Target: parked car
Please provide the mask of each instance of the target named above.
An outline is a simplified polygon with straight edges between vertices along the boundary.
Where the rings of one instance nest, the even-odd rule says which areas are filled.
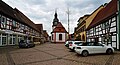
[[[104,53],[110,54],[114,53],[114,49],[110,46],[104,45],[106,44],[92,42],[87,42],[85,43],[84,43],[81,45],[76,46],[75,49],[75,53],[76,51],[79,55],[80,54],[85,57],[85,56],[89,56],[87,55],[91,54]]]
[[[79,44],[83,43],[85,41],[71,41],[69,44],[69,49],[73,51],[74,51],[76,46]]]
[[[35,43],[34,45],[33,41],[28,40],[27,42],[28,48],[33,47],[35,47]]]
[[[19,48],[27,48],[28,45],[27,44],[24,40],[21,40],[19,43]]]
[[[19,43],[19,48],[28,48],[36,46],[35,45],[32,41],[28,40],[27,41],[23,40],[22,39]]]
[[[69,48],[69,44],[73,42],[71,41],[66,41],[65,44],[65,46]]]

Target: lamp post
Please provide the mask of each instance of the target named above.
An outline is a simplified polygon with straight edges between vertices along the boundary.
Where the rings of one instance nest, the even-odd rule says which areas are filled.
[[[70,30],[69,29],[69,16],[70,12],[68,7],[66,14],[67,12],[68,18],[68,34]]]
[[[69,25],[69,16],[70,14],[69,7],[68,7],[66,12],[68,16],[68,40],[69,38],[69,34],[70,30]]]

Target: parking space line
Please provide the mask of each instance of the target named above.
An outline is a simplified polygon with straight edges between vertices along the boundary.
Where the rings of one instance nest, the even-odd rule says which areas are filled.
[[[107,61],[106,61],[105,65],[112,65],[113,59],[114,59],[114,55],[111,55]]]
[[[7,49],[6,55],[8,63],[8,65],[16,65],[14,61],[13,60],[13,59],[10,54],[8,50]]]

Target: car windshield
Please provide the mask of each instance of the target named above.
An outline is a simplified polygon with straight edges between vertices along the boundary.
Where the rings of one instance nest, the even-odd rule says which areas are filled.
[[[68,44],[72,44],[72,42],[68,42]]]
[[[74,44],[78,45],[82,45],[84,43],[80,42],[75,42]]]

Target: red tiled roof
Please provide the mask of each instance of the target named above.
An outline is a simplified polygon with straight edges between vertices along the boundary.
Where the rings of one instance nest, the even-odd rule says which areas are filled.
[[[111,16],[116,14],[117,10],[117,0],[112,0],[111,2],[106,5],[103,9],[99,11],[95,18],[94,18],[92,22],[88,27],[86,30],[90,30],[89,29],[102,23],[106,21],[105,20],[109,17],[111,17]],[[103,22],[103,20],[104,20],[104,21]]]
[[[61,23],[59,22],[55,28],[53,30],[54,34],[56,32],[60,32],[67,33],[66,29],[65,29]]]
[[[37,26],[35,27],[39,29],[39,31],[43,31],[43,25],[41,24],[34,24]]]

